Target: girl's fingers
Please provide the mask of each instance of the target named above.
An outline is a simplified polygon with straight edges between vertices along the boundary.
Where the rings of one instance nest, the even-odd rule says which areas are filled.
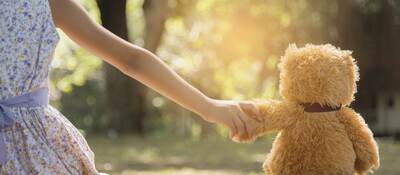
[[[258,109],[254,103],[255,102],[248,101],[244,101],[246,102],[240,102],[239,104],[241,109],[247,114],[248,114],[249,117],[259,122],[263,121],[262,120],[262,117]]]
[[[239,131],[238,127],[236,123],[237,123],[235,119],[233,118],[231,118],[231,122],[234,127],[234,130],[235,131],[231,132],[230,136],[231,140],[236,141],[234,142],[239,142],[238,137]]]
[[[240,140],[247,140],[249,136],[249,129],[247,125],[248,123],[246,121],[246,117],[244,113],[239,109],[237,116],[242,128],[242,132],[239,133],[239,136]]]
[[[240,141],[240,138],[243,134],[245,132],[244,125],[239,118],[238,114],[233,114],[235,115],[233,120],[235,124],[236,128],[237,126],[237,131],[233,138],[234,141]]]
[[[235,139],[233,138],[237,135],[238,129],[235,123],[233,118],[231,118],[230,123],[228,126],[230,129],[230,139]]]
[[[243,137],[243,141],[247,141],[254,140],[255,138],[256,133],[256,129],[254,120],[253,120],[246,115],[246,113],[245,113],[240,109],[238,110],[241,110],[241,116],[242,120],[246,127],[247,131],[247,136]]]

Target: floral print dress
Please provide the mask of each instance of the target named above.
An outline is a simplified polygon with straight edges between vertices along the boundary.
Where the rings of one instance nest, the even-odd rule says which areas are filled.
[[[7,160],[5,164],[0,165],[0,174],[26,175],[37,174],[49,175],[80,174],[99,174],[95,168],[94,159],[94,155],[83,136],[78,131],[59,111],[48,105],[37,107],[15,107],[10,109],[14,114],[14,123],[1,131],[4,139]],[[48,0],[0,0],[0,101],[29,92],[36,89],[47,85],[48,79],[49,67],[55,47],[59,39],[55,26],[53,22],[49,5]]]

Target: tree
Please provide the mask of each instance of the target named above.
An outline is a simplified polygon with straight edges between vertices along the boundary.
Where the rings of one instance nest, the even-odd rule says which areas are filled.
[[[154,53],[160,44],[161,39],[165,28],[164,25],[166,20],[168,16],[168,5],[166,0],[145,0],[143,4],[143,8],[145,21],[146,30],[144,32],[144,47],[150,51]]]
[[[146,104],[145,97],[145,89],[140,83],[125,75],[115,68],[105,62],[104,68],[106,79],[106,106],[110,121],[109,125],[110,129],[113,129],[119,132],[127,132],[132,131],[138,134],[144,134],[144,127],[143,123],[146,109],[145,108]],[[104,27],[125,40],[129,40],[126,22],[126,0],[120,0],[116,1],[110,0],[97,0],[101,16],[101,20]]]
[[[341,0],[339,4],[340,16],[334,21],[338,21],[340,39],[338,45],[344,48],[354,50],[353,56],[357,59],[360,70],[360,80],[358,88],[359,92],[356,95],[356,100],[354,105],[364,116],[368,122],[373,122],[377,119],[375,113],[378,97],[382,94],[392,94],[400,90],[400,72],[398,68],[400,65],[399,57],[400,55],[397,47],[400,43],[400,33],[398,28],[399,20],[395,20],[399,17],[400,4],[393,1],[386,0],[380,1],[351,1]]]
[[[144,125],[146,113],[146,90],[143,85],[120,72],[120,71],[105,62],[104,69],[106,77],[107,108],[107,112],[110,117],[110,129],[114,129],[118,132],[128,132],[132,131],[137,134],[144,135],[145,131]],[[155,52],[160,43],[168,10],[166,1],[162,0],[145,0],[143,5],[146,27],[144,38],[144,47],[150,51]],[[116,1],[110,0],[97,0],[101,15],[102,24],[104,27],[125,40],[129,40],[128,35],[126,13],[126,0],[120,0]]]

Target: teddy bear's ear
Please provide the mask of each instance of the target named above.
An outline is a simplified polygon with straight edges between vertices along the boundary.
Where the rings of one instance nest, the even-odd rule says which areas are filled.
[[[354,81],[359,81],[359,67],[357,66],[355,58],[352,55],[352,51],[348,50],[347,50],[343,51],[343,53],[344,57],[349,65],[352,65],[350,66],[351,68],[352,73],[354,76]]]
[[[285,63],[286,62],[287,62],[293,58],[297,58],[295,56],[299,49],[297,48],[296,44],[292,43],[293,44],[289,44],[288,48],[286,49],[284,54],[280,59],[280,63],[278,65],[278,69],[281,70],[284,68],[282,67]]]
[[[296,44],[295,43],[291,43],[291,45],[290,43],[288,47],[285,51],[285,55],[287,56],[291,54],[292,53],[296,52],[298,49]]]
[[[343,51],[342,52],[342,56],[345,58],[353,60],[351,59],[353,59],[352,56],[352,51],[350,50],[345,50]]]

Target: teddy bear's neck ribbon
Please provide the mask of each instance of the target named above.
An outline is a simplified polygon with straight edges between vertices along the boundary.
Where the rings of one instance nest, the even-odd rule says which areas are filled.
[[[305,112],[330,112],[337,111],[341,109],[341,105],[337,106],[338,107],[333,107],[326,105],[322,105],[318,103],[301,103],[300,105],[303,107]]]

